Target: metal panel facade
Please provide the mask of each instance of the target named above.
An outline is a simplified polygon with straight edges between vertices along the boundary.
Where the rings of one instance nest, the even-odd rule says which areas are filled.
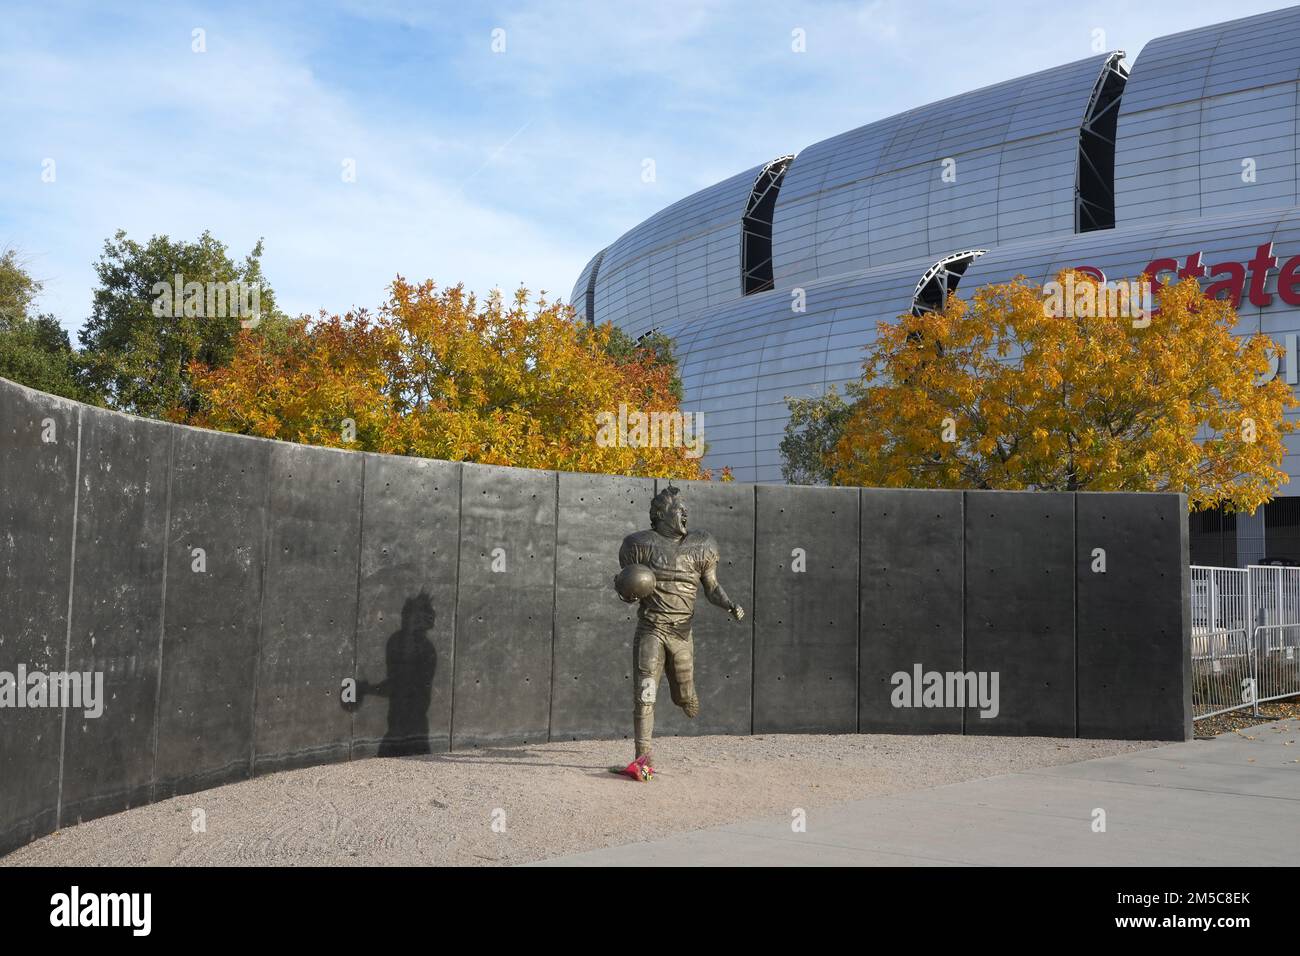
[[[1108,53],[919,108],[836,136],[804,149],[791,163],[777,196],[772,235],[775,290],[716,302],[682,279],[702,269],[717,278],[714,259],[688,267],[690,228],[672,224],[702,219],[717,237],[738,226],[752,170],[671,206],[611,245],[599,275],[610,309],[596,312],[636,335],[655,325],[675,338],[685,389],[684,409],[703,413],[709,468],[731,467],[738,480],[781,481],[779,445],[788,417],[785,398],[814,396],[859,377],[863,348],[875,340],[876,325],[910,309],[916,284],[930,265],[965,248],[989,249],[962,277],[960,292],[1023,275],[1038,283],[1068,266],[1095,265],[1112,278],[1134,277],[1159,259],[1175,259],[1179,270],[1199,251],[1207,285],[1231,275],[1231,263],[1249,264],[1266,242],[1277,260],[1267,274],[1265,306],[1242,300],[1240,333],[1265,332],[1294,354],[1300,341],[1300,290],[1284,299],[1283,267],[1300,252],[1300,6],[1153,40],[1138,57],[1120,99],[1114,176],[1116,228],[1076,234],[1074,212],[1080,129]],[[1300,435],[1288,436],[1287,473],[1300,479]],[[1278,373],[1300,385],[1299,362],[1287,357]],[[609,262],[625,262],[616,285]],[[727,214],[728,202],[736,221],[726,225],[714,217]]]
[[[606,250],[601,250],[587,263],[575,284],[570,297],[570,302],[574,307],[579,321],[590,323],[594,321],[594,313],[593,304],[588,295],[589,291],[594,293],[592,282],[593,271],[598,274],[600,265]]]
[[[941,256],[964,247],[1070,231],[1073,227],[1075,170],[1081,119],[1108,54],[1101,55],[932,104],[857,129],[808,147],[795,158],[778,195],[773,228],[774,273],[778,288],[916,258]]]
[[[1297,101],[1300,96],[1300,6],[1152,40],[1139,55],[1121,101],[1116,154],[1116,223],[1120,227],[1162,219],[1212,216],[1291,207],[1297,204]]]
[[[674,203],[619,238],[605,252],[597,273],[594,304],[596,322],[612,321],[633,337],[702,309],[741,298],[741,225],[755,181],[764,168],[760,165]],[[573,302],[578,303],[576,286]]]

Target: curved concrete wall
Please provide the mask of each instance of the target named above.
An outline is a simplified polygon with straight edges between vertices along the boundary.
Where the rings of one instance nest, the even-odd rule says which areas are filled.
[[[646,524],[654,480],[512,469],[314,448],[158,423],[68,402],[0,380],[0,703],[7,673],[76,671],[104,674],[104,709],[98,717],[59,707],[0,707],[0,853],[80,820],[279,769],[363,757],[567,738],[627,736],[631,723],[633,610],[616,599],[609,586],[622,536]],[[952,732],[1185,739],[1190,733],[1185,501],[1178,495],[1086,495],[856,489],[686,483],[693,525],[713,531],[723,548],[722,582],[751,613],[739,624],[703,601],[694,623],[702,713],[693,723],[669,705],[660,709],[659,733],[844,732]],[[999,671],[999,714],[983,719],[975,709],[893,707],[891,675],[918,667],[939,671]],[[349,677],[358,681],[360,701],[345,706],[339,691]],[[1095,548],[1107,550],[1107,573],[1091,571]]]

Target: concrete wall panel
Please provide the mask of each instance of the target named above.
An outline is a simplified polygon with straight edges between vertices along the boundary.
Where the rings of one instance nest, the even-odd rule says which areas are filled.
[[[684,481],[675,483],[681,488],[688,507],[688,528],[711,532],[722,550],[717,576],[727,595],[746,609],[746,618],[739,623],[699,593],[693,623],[695,682],[702,710],[693,721],[672,704],[665,678],[658,694],[655,732],[656,736],[749,733],[752,727],[754,523],[754,487],[746,485]],[[669,482],[657,480],[657,489],[662,490]]]
[[[17,681],[19,667],[44,673],[64,668],[67,632],[67,612],[72,549],[79,406],[0,380],[0,541],[0,582],[4,591],[0,606],[0,669]],[[61,715],[59,710],[22,708],[0,711],[0,855],[57,828]]]
[[[861,496],[860,639],[859,730],[864,733],[962,733],[962,716],[959,709],[893,706],[894,674],[903,673],[913,678],[917,664],[925,671],[961,671],[963,655],[963,492],[957,491],[893,489],[862,489]]]
[[[637,606],[621,603],[611,585],[619,567],[618,552],[625,535],[649,526],[648,508],[656,487],[652,479],[564,473],[559,474],[559,519],[557,539],[554,686],[550,733],[552,738],[631,737],[635,688],[631,668]]]
[[[357,453],[276,443],[271,458],[266,570],[261,617],[261,641],[256,690],[255,774],[349,758],[353,719],[341,699],[342,682],[354,669],[363,462]]]
[[[360,697],[353,714],[353,757],[440,752],[450,747],[461,465],[457,463],[366,454],[356,666]]]
[[[102,714],[90,718],[82,708],[65,710],[61,825],[68,825],[149,802],[152,798],[157,695],[161,640],[170,453],[174,430],[166,424],[124,416],[100,409],[86,408],[82,411],[76,541],[68,664],[69,671],[103,675]]]
[[[1074,496],[1064,493],[967,492],[965,506],[966,527],[965,672],[998,673],[999,700],[996,716],[982,717],[976,707],[966,708],[965,733],[1075,737],[1074,528]]]
[[[544,741],[549,735],[554,597],[557,475],[551,472],[466,464],[463,468],[461,496],[461,533],[455,657],[453,747]]]
[[[252,775],[253,707],[256,682],[270,464],[273,442],[206,431],[177,428],[172,457],[170,522],[167,540],[167,580],[156,767],[155,799],[201,790]]]
[[[1183,580],[1189,557],[1185,498],[1174,495],[1096,493],[1077,496],[1078,692],[1078,733],[1080,737],[1184,740],[1191,734],[1191,687],[1183,678],[1183,663],[1190,660],[1190,620],[1174,610],[1188,607]]]
[[[775,486],[756,487],[755,601],[754,612],[754,733],[849,733],[857,730],[858,608],[858,489]]]

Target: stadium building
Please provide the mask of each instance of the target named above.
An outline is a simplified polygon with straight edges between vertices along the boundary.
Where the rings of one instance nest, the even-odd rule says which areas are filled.
[[[738,481],[779,481],[787,396],[812,396],[856,378],[877,324],[912,308],[935,308],[950,292],[1022,276],[1041,283],[1067,267],[1091,267],[1109,277],[1198,275],[1210,293],[1238,300],[1242,334],[1262,330],[1287,350],[1277,370],[1294,387],[1300,380],[1296,346],[1300,319],[1300,6],[1159,38],[1146,45],[1129,70],[1122,51],[1114,51],[951,98],[858,128],[749,169],[664,208],[594,255],[577,280],[571,300],[587,321],[610,321],[635,337],[656,328],[676,339],[685,387],[685,409],[704,413],[709,467],[731,466]],[[1268,557],[1300,560],[1300,434],[1290,436],[1285,467],[1295,483],[1253,516],[1193,515],[1193,563],[1241,565]]]

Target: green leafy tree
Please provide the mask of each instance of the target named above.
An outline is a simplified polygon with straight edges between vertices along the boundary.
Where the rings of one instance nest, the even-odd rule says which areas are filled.
[[[41,290],[41,283],[33,278],[19,261],[17,251],[9,248],[0,257],[0,321],[7,320],[12,322],[30,315],[32,307]]]
[[[844,426],[853,407],[833,386],[820,396],[811,398],[785,398],[791,414],[779,447],[782,457],[782,476],[787,483],[805,485],[827,485],[833,483],[834,471],[826,460],[839,442]],[[851,397],[856,393],[858,383],[849,383],[848,390]]]
[[[196,412],[199,400],[189,376],[192,362],[209,369],[225,367],[233,357],[240,328],[257,328],[261,334],[271,333],[286,320],[276,311],[273,291],[267,283],[261,269],[262,241],[240,263],[231,259],[226,246],[206,231],[193,243],[158,235],[141,245],[119,230],[106,244],[96,268],[100,284],[93,294],[92,314],[79,334],[86,380],[115,408],[158,419],[174,411]]]
[[[78,379],[75,353],[66,332],[51,314],[34,314],[34,305],[42,286],[22,265],[15,251],[11,249],[0,255],[0,376],[38,390],[81,401],[94,401],[94,397],[83,389]]]

